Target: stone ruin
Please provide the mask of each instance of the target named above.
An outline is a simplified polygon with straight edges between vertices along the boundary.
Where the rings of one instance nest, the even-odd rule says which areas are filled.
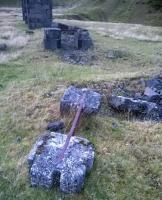
[[[45,27],[50,27],[52,23],[52,0],[22,0],[22,6],[23,20],[24,20],[27,25],[28,23],[29,29],[33,29]]]
[[[44,45],[45,49],[50,50],[54,50],[58,49],[71,50],[71,49],[78,50],[86,50],[92,47],[93,45],[93,43],[89,33],[88,30],[79,28],[80,27],[74,27],[59,23],[53,23],[52,27],[46,28],[44,30]]]
[[[144,93],[138,94],[138,96],[131,97],[119,96],[113,95],[109,97],[109,105],[116,110],[119,111],[130,113],[137,116],[140,116],[140,118],[148,120],[157,121],[161,121],[162,119],[162,77],[158,76],[156,76],[146,81],[144,81],[145,87]]]
[[[54,186],[59,186],[61,191],[65,193],[76,193],[80,192],[83,187],[86,175],[90,172],[93,166],[95,155],[94,147],[91,142],[84,138],[74,136],[70,137],[69,143],[67,147],[66,151],[64,151],[64,146],[66,142],[69,135],[62,134],[57,132],[51,132],[60,130],[64,128],[64,124],[61,120],[50,124],[47,126],[48,132],[44,134],[39,138],[30,152],[28,156],[28,160],[29,172],[31,182],[31,186],[36,187],[40,187],[51,188]],[[85,88],[77,88],[71,85],[65,92],[61,100],[60,107],[60,111],[64,113],[69,113],[69,109],[76,110],[80,103],[79,103],[82,96],[84,96],[83,114],[84,113],[90,116],[90,115],[98,112],[100,107],[101,99],[101,95],[95,92]]]
[[[44,48],[48,50],[54,50],[62,48],[63,49],[79,49],[86,50],[92,47],[93,45],[92,40],[87,30],[76,27],[74,27],[59,23],[52,23],[52,0],[22,0],[22,7],[23,19],[30,29],[42,28],[43,27],[45,28],[44,33]]]

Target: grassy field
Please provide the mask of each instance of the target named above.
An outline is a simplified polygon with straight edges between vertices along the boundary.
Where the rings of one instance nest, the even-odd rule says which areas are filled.
[[[0,0],[0,6],[20,6],[21,4],[21,0]],[[74,3],[78,0],[54,0],[53,3],[54,6],[63,5]]]
[[[125,1],[117,0],[79,0],[81,1],[75,0],[53,0],[53,4],[55,9],[55,6],[62,6],[65,8],[64,11],[60,17],[60,18],[77,19],[87,20],[117,22],[134,23],[157,26],[162,26],[162,10],[160,9],[156,9],[152,7],[148,4],[148,0],[141,0],[143,1],[135,0],[123,0]],[[20,0],[0,0],[0,6],[20,6]],[[67,9],[67,7],[71,7],[74,9]]]
[[[108,24],[100,24],[96,22],[92,25],[89,21],[78,25],[85,27],[89,27],[94,41],[95,46],[94,50],[98,56],[98,60],[94,64],[85,66],[79,65],[73,65],[62,61],[53,53],[44,51],[41,43],[43,36],[41,30],[36,30],[32,36],[25,33],[27,29],[21,20],[19,12],[12,9],[12,12],[0,12],[0,25],[3,31],[0,32],[0,41],[6,41],[9,45],[10,49],[5,53],[0,55],[0,162],[0,200],[45,200],[143,200],[158,200],[162,199],[162,124],[155,124],[151,122],[142,122],[135,120],[131,120],[120,117],[112,117],[102,113],[90,119],[83,120],[77,134],[85,137],[94,143],[96,151],[96,158],[94,168],[87,178],[85,184],[84,189],[81,194],[71,195],[67,195],[60,193],[58,189],[54,188],[50,191],[42,189],[31,188],[29,180],[26,159],[29,152],[37,137],[44,131],[47,124],[50,120],[60,119],[59,108],[59,101],[65,90],[70,84],[83,85],[91,88],[95,88],[104,95],[109,93],[109,89],[106,86],[125,79],[131,80],[137,78],[146,77],[156,74],[161,74],[161,67],[162,43],[159,39],[155,42],[148,40],[139,40],[138,37],[130,38],[129,34],[122,39],[111,36],[106,32]],[[105,58],[104,54],[109,49],[115,49],[123,49],[128,52],[128,56],[122,59],[110,60]],[[160,28],[151,30],[152,35],[149,39],[156,37],[162,31]],[[149,34],[147,27],[143,27],[142,32],[143,36]],[[49,98],[45,97],[45,94],[52,91],[53,95]],[[109,109],[105,99],[105,103],[101,110]],[[65,118],[66,124],[68,128],[71,119]],[[78,24],[78,21],[71,21],[72,24]],[[9,41],[14,39],[18,42],[12,43]],[[117,128],[113,128],[113,123],[117,124]],[[10,56],[16,53],[16,56]]]
[[[140,1],[136,0],[126,0],[122,1],[118,0],[83,0],[82,3],[72,10],[64,13],[63,18],[68,17],[66,18],[74,19],[78,19],[98,21],[120,22],[131,23],[135,23],[148,25],[161,26],[162,24],[162,12],[161,10],[157,10],[152,7],[148,4],[148,0],[144,0]]]

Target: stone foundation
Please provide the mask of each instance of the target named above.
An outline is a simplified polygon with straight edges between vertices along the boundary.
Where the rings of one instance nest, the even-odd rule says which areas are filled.
[[[44,48],[48,50],[52,50],[61,48],[65,50],[86,50],[92,47],[93,45],[93,43],[89,33],[88,30],[83,29],[76,27],[74,27],[59,23],[52,23],[52,28],[46,28],[44,32],[44,37],[45,39],[44,44]],[[59,44],[58,46],[56,40],[57,36],[57,30],[59,30]],[[48,37],[48,40],[51,45],[51,48],[49,48],[49,45],[46,45],[46,38]],[[52,37],[49,37],[49,32],[51,32]],[[56,47],[54,48],[53,49],[53,44]],[[55,35],[56,33],[56,37]]]

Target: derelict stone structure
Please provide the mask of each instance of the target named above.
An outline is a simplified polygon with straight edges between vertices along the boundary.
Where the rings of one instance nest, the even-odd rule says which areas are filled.
[[[52,23],[52,0],[22,0],[22,6],[23,20],[24,20],[27,25],[28,23],[29,28],[32,29],[44,27],[50,27]]]
[[[44,48],[48,50],[53,50],[61,48],[65,49],[69,49],[86,50],[92,47],[93,45],[93,43],[89,33],[88,30],[79,28],[78,27],[74,27],[59,23],[53,23],[52,26],[52,28],[46,28],[44,32]]]

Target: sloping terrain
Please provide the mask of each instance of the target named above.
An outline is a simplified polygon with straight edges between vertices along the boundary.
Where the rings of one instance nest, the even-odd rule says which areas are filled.
[[[156,6],[152,8],[150,4],[148,4],[149,0],[79,0],[81,1],[73,0],[55,0],[53,1],[54,5],[54,9],[57,6],[61,6],[65,8],[64,13],[60,14],[56,13],[56,17],[62,18],[75,19],[101,21],[118,22],[135,23],[148,25],[161,26],[162,24],[162,9],[160,9]],[[18,6],[20,5],[20,1],[16,0],[0,0],[0,6]],[[74,9],[66,9],[70,7]]]
[[[161,26],[162,24],[162,10],[158,10],[152,7],[148,4],[148,0],[141,0],[143,1],[135,0],[123,0],[125,1],[117,0],[98,0],[94,1],[90,0],[85,0],[79,7],[74,9],[71,13],[67,12],[67,17],[71,18],[71,16],[77,16],[81,18],[79,19],[85,19],[103,21],[124,22],[135,23],[151,25],[156,25]]]
[[[5,200],[45,200],[106,200],[140,200],[158,200],[162,199],[162,124],[149,121],[141,121],[130,118],[129,114],[126,117],[113,115],[109,111],[109,107],[107,101],[107,96],[110,92],[113,85],[119,84],[123,81],[132,82],[131,90],[137,88],[135,83],[150,76],[161,74],[162,60],[162,44],[161,35],[162,29],[157,27],[151,27],[128,24],[121,24],[59,20],[58,21],[88,28],[92,36],[94,43],[94,49],[88,51],[87,54],[93,53],[94,57],[93,62],[84,65],[78,64],[74,64],[64,61],[54,52],[44,51],[42,44],[43,36],[42,30],[35,30],[33,34],[29,33],[27,28],[22,21],[20,9],[8,8],[0,8],[0,26],[2,31],[0,31],[0,39],[8,45],[8,49],[0,55],[0,169],[0,199]],[[103,95],[103,104],[99,114],[91,118],[87,118],[82,121],[76,134],[86,138],[94,143],[96,155],[95,165],[91,173],[87,178],[84,189],[80,194],[74,195],[66,195],[59,192],[56,187],[50,190],[31,188],[29,180],[26,159],[29,152],[39,135],[43,132],[49,121],[60,119],[59,106],[60,99],[67,87],[72,84],[78,86],[85,86],[94,89]],[[116,59],[108,59],[107,52],[111,49],[119,50],[125,53],[123,57]],[[70,116],[63,119],[66,124],[66,132],[68,132],[71,121]],[[18,51],[20,54],[15,57],[9,56]],[[17,42],[11,43],[12,39]],[[5,54],[6,59],[2,60]]]

